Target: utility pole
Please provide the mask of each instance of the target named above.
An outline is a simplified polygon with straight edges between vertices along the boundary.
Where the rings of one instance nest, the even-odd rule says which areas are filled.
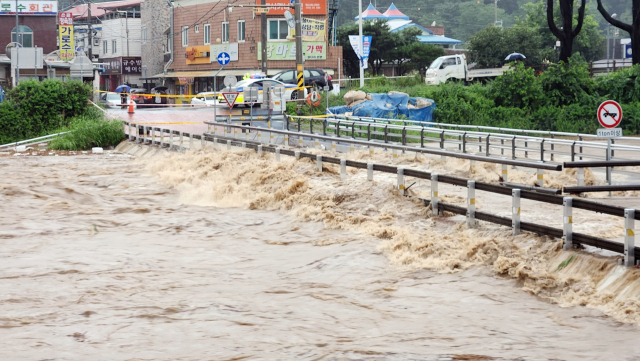
[[[91,0],[87,0],[88,8],[88,56],[90,61],[92,62],[92,29],[91,4]]]
[[[303,47],[301,26],[302,14],[302,7],[301,0],[296,0],[294,9],[295,15],[296,58],[297,81],[298,89],[298,95],[297,99],[300,100],[304,99],[304,82]],[[299,101],[297,103],[298,108],[302,108],[303,103]]]
[[[360,54],[356,54],[360,60],[360,88],[364,88],[364,70],[363,65],[364,67],[363,60],[363,29],[362,0],[359,0],[359,50]]]
[[[497,6],[498,0],[495,0],[495,20],[494,24],[496,27],[498,22],[497,15],[497,8],[498,10]]]
[[[262,72],[267,76],[267,22],[266,13],[261,13],[261,63],[262,61],[261,68]],[[261,5],[266,5],[266,0],[261,0]]]
[[[19,83],[19,50],[22,44],[19,38],[20,34],[19,29],[18,8],[18,0],[16,0],[16,10],[15,8],[16,16],[16,42],[20,45],[16,47],[16,67],[15,74],[16,78],[15,83],[16,87]]]

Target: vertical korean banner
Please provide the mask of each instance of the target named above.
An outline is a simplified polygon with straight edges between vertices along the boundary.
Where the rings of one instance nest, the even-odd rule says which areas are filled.
[[[71,12],[59,12],[59,46],[60,58],[65,61],[70,61],[74,58],[75,54],[74,44],[73,39],[73,18]]]

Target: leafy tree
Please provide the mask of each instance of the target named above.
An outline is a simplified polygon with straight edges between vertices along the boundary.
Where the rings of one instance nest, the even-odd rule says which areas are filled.
[[[601,0],[597,0],[598,5],[598,9],[607,22],[622,30],[626,31],[630,34],[632,51],[632,58],[633,64],[640,64],[640,0],[633,0],[632,5],[632,22],[629,24],[613,18],[604,8]]]
[[[574,40],[580,32],[583,24],[585,9],[585,0],[581,0],[581,5],[578,11],[578,19],[576,29],[573,28],[573,10],[574,0],[558,0],[560,11],[562,28],[560,30],[555,23],[553,7],[554,9],[554,0],[547,0],[547,22],[551,31],[561,43],[561,47],[559,59],[560,61],[567,62],[572,53],[573,42]]]
[[[416,36],[422,34],[422,32],[419,28],[411,27],[395,33],[391,33],[392,36],[395,42],[395,48],[389,50],[383,53],[382,57],[384,62],[393,63],[398,71],[398,75],[404,75],[411,66],[409,63],[411,56],[411,45],[417,42]]]
[[[424,79],[426,68],[429,65],[437,58],[444,55],[444,50],[442,47],[431,44],[426,44],[415,42],[411,44],[406,46],[409,54],[411,62],[410,64],[413,69],[417,69],[420,73],[421,83]]]
[[[552,48],[545,46],[545,38],[536,30],[523,27],[518,27],[510,29],[490,26],[474,34],[469,41],[469,49],[473,51],[473,59],[481,67],[498,67],[504,65],[506,56],[514,52],[518,52],[523,54],[527,57],[524,61],[526,65],[539,65],[546,59],[552,59],[554,56]]]
[[[534,70],[531,68],[527,68],[520,62],[515,64],[514,69],[506,72],[489,85],[491,90],[490,94],[493,95],[496,106],[515,107],[529,110],[534,109],[544,104],[544,95],[541,84],[536,79]]]
[[[365,21],[363,24],[363,35],[371,35],[372,39],[369,58],[369,65],[374,75],[380,74],[382,65],[384,62],[386,52],[395,47],[397,37],[391,32],[388,24],[384,22]],[[349,39],[349,35],[358,35],[359,31],[358,24],[354,23],[349,25],[343,25],[338,29],[337,38],[338,45],[343,47],[343,52],[345,71],[349,74],[355,75],[359,73],[359,60],[352,48]]]

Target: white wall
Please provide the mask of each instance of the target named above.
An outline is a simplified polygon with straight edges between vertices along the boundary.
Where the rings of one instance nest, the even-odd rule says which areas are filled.
[[[102,21],[102,35],[100,43],[100,58],[108,58],[134,56],[141,56],[141,18],[131,18],[127,19],[122,18],[118,19],[113,19]],[[113,40],[117,40],[117,51],[113,54],[112,45]],[[108,42],[108,51],[105,55],[103,44],[105,40]],[[127,26],[129,31],[127,37]]]

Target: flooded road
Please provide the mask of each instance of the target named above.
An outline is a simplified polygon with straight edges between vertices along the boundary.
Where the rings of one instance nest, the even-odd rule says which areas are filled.
[[[151,166],[125,155],[109,154],[65,157],[0,157],[0,353],[0,360],[491,360],[574,360],[637,359],[640,355],[637,325],[617,322],[600,311],[583,307],[561,307],[523,291],[523,281],[496,275],[489,266],[470,266],[453,273],[439,273],[391,262],[387,250],[378,237],[322,223],[298,220],[289,210],[265,210],[266,195],[249,199],[246,194],[266,192],[257,186],[238,193],[243,184],[214,172],[222,167],[220,158],[177,155]],[[264,165],[258,169],[272,178],[257,176],[256,184],[266,184],[280,176],[277,184],[286,185],[291,181],[284,178],[292,168],[281,164],[277,174]],[[209,180],[195,169],[176,164],[187,157],[207,169]],[[274,188],[269,196],[286,204],[287,197]],[[305,217],[299,208],[296,216],[313,220],[311,207]],[[292,193],[314,184],[287,188]],[[241,167],[235,167],[238,174],[248,171]],[[348,204],[349,194],[344,193],[344,204]],[[372,188],[372,196],[383,196]],[[281,209],[295,209],[290,203]]]

